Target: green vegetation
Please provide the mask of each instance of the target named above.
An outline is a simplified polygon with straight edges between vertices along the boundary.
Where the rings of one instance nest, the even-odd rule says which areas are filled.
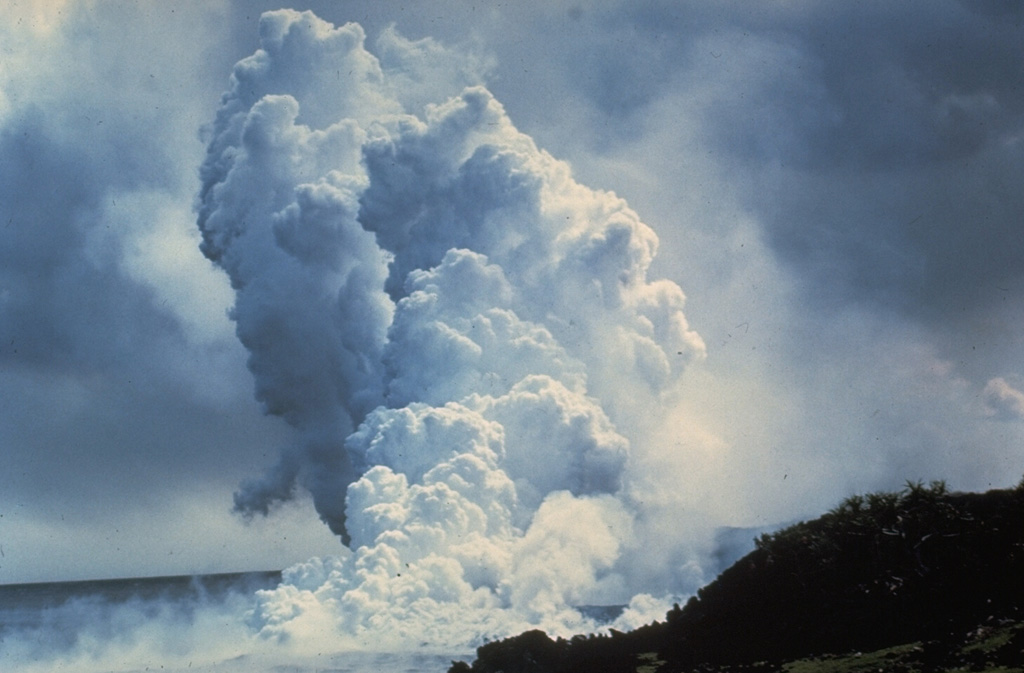
[[[943,482],[909,482],[902,491],[850,497],[822,517],[758,538],[755,550],[722,573],[683,607],[676,606],[664,620],[631,632],[553,640],[539,630],[480,647],[474,664],[453,664],[452,673],[573,673],[585,671],[647,673],[767,671],[797,673],[875,671],[1023,671],[1024,654],[1024,480],[1018,488],[977,493],[951,493]]]

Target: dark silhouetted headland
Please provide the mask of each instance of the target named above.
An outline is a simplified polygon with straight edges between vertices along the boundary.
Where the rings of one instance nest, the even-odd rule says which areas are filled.
[[[950,493],[942,481],[930,484],[910,483],[900,492],[851,497],[820,518],[759,537],[753,551],[735,563],[681,607],[677,605],[664,619],[631,632],[553,640],[539,630],[479,647],[475,663],[454,662],[449,673],[573,673],[582,671],[664,673],[699,671],[943,671],[955,668],[986,671],[1021,670],[1024,660],[1024,481],[1018,488],[977,493]]]

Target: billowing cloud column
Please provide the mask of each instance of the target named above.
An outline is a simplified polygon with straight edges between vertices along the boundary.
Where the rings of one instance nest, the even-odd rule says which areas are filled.
[[[463,642],[525,624],[580,619],[568,606],[587,600],[630,542],[635,502],[625,495],[631,439],[616,428],[636,409],[637,395],[649,400],[670,389],[685,364],[703,356],[703,344],[682,316],[683,294],[672,282],[646,280],[658,239],[619,197],[577,185],[568,169],[515,129],[498,102],[467,75],[462,91],[453,91],[449,67],[459,56],[387,33],[385,65],[365,50],[359,26],[334,27],[309,14],[280,10],[260,19],[261,51],[239,63],[210,134],[199,213],[204,253],[228,272],[237,296],[232,318],[247,349],[259,400],[296,429],[297,439],[273,469],[235,494],[239,511],[262,514],[303,486],[311,492],[319,514],[356,550],[350,556],[293,570],[285,587],[263,595],[255,622],[269,633],[287,633],[299,615],[325,610],[346,633],[385,628],[398,637],[419,619],[473,615],[474,631],[461,616],[439,642]],[[433,104],[417,103],[433,90]]]

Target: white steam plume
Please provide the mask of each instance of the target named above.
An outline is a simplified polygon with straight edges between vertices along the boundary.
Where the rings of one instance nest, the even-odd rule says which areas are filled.
[[[670,392],[686,364],[703,357],[704,345],[683,316],[684,293],[674,283],[646,278],[658,244],[655,234],[616,196],[577,184],[566,164],[552,158],[512,125],[500,104],[463,67],[461,56],[385,33],[382,62],[366,50],[360,26],[334,27],[311,14],[282,10],[261,17],[261,50],[237,64],[210,134],[199,208],[203,252],[227,272],[237,295],[233,318],[265,409],[296,428],[297,440],[265,476],[242,486],[235,499],[239,512],[265,514],[301,486],[311,492],[320,515],[354,550],[335,559],[318,559],[289,570],[280,589],[261,593],[251,622],[266,635],[296,636],[311,619],[348,635],[461,646],[535,624],[562,631],[581,628],[584,620],[571,606],[631,596],[622,566],[643,520],[641,500],[633,490],[631,445],[644,440],[645,415]]]

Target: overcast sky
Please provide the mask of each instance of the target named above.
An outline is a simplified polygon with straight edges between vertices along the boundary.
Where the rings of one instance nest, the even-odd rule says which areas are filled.
[[[685,503],[699,503],[715,525],[762,526],[817,514],[851,493],[900,486],[907,480],[945,479],[955,489],[1014,486],[1024,473],[1024,7],[1010,0],[892,2],[557,2],[324,2],[301,6],[337,26],[358,21],[372,53],[386,53],[395,33],[413,41],[428,37],[463,56],[451,84],[480,79],[522,134],[571,167],[576,182],[621,196],[661,240],[649,279],[668,278],[686,292],[685,318],[707,349],[685,369],[648,449],[632,447]],[[200,252],[199,172],[232,67],[259,48],[258,16],[281,5],[260,1],[189,3],[4,0],[0,39],[0,583],[274,568],[335,551],[340,545],[304,495],[250,521],[231,511],[238,486],[274,467],[281,449],[294,441],[295,425],[264,414],[229,311],[236,299],[227,275]],[[421,95],[414,72],[403,95],[411,102]]]

